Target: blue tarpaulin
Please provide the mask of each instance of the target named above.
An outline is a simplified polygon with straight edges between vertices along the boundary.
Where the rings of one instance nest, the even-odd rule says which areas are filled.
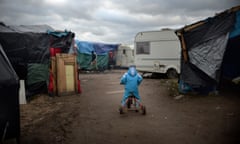
[[[108,44],[98,43],[94,43],[93,45],[95,52],[99,55],[104,54],[108,54],[109,51],[113,51],[117,50],[117,49],[119,45],[120,44]]]
[[[64,31],[57,31],[51,30],[47,30],[47,33],[51,35],[53,35],[60,38],[63,37],[67,36],[70,32],[66,30]]]
[[[117,49],[119,45],[120,44],[109,44],[101,43],[93,42],[83,41],[75,40],[75,44],[76,42],[78,52],[86,54],[90,54],[91,56],[92,52],[92,51],[96,52],[97,55],[107,55],[109,51],[113,51],[117,50]]]
[[[236,20],[234,25],[234,29],[230,32],[229,38],[232,38],[240,35],[240,11],[236,12]]]
[[[92,53],[93,50],[94,52],[93,43],[87,42],[88,41],[83,41],[75,40],[75,44],[77,45],[77,49],[79,53],[87,54],[91,55]]]

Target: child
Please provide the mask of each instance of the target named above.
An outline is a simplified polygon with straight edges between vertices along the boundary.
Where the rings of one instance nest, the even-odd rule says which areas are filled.
[[[140,100],[140,98],[138,90],[138,87],[141,83],[143,79],[141,75],[139,74],[138,73],[135,66],[130,66],[127,72],[121,77],[120,84],[125,85],[125,90],[121,103],[123,107],[125,104],[125,102],[130,95],[133,94],[140,103],[141,98]]]

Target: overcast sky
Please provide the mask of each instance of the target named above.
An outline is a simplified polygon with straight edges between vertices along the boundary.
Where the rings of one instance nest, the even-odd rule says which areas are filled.
[[[155,30],[159,30],[162,28],[179,28],[207,18],[215,15],[216,13],[221,12],[234,6],[240,5],[240,0],[0,0],[0,21],[4,22],[7,25],[33,25],[46,24],[57,30],[70,30],[76,34],[76,38],[80,40],[100,42],[111,43],[133,44],[134,38],[137,33],[141,31]]]

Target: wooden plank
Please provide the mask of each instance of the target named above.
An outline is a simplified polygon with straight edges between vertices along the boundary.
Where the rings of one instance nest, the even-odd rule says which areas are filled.
[[[65,83],[65,81],[66,77],[65,79],[65,73],[64,62],[59,55],[56,55],[57,61],[57,75],[58,79],[57,77],[58,91],[58,95],[62,95],[60,94],[65,91],[64,89],[66,81]]]
[[[75,92],[78,93],[78,82],[79,78],[78,71],[77,58],[75,54],[74,56],[74,64],[75,78]]]
[[[181,41],[183,56],[184,62],[187,62],[188,61],[188,57],[187,50],[184,37],[182,33],[180,36],[181,37]]]
[[[235,12],[240,10],[240,5],[235,7],[234,7],[229,10],[229,12]]]
[[[77,88],[78,84],[78,80],[76,56],[71,54],[58,54],[56,55],[57,59],[57,65],[58,87],[58,95],[63,95],[77,93],[78,89]]]
[[[74,83],[75,79],[74,70],[74,65],[65,65],[65,68],[66,72],[65,70],[66,74],[66,91],[75,91],[75,81]]]
[[[200,22],[195,23],[191,25],[187,26],[184,28],[184,32],[186,32],[191,31],[191,30],[204,24],[205,22],[204,21],[200,21]]]

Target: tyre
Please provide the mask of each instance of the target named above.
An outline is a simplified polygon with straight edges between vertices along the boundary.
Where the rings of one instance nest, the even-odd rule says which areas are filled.
[[[142,114],[145,115],[146,115],[146,107],[144,106],[142,106]]]
[[[173,79],[178,77],[178,74],[176,70],[174,69],[169,69],[167,72],[167,76],[169,79]]]
[[[132,100],[130,97],[127,102],[127,105],[128,109],[131,108]]]
[[[119,109],[119,113],[121,114],[125,113],[123,111],[123,108],[121,106]]]

